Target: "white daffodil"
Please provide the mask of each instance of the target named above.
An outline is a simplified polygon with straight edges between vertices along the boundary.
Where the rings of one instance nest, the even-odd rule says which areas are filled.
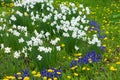
[[[11,52],[11,48],[7,47],[5,49],[5,53],[10,53]]]

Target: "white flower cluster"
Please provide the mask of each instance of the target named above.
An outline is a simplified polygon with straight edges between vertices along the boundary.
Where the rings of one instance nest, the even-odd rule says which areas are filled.
[[[86,16],[90,14],[90,11],[88,7],[84,7],[81,3],[78,8],[74,3],[69,2],[69,7],[64,4],[60,4],[59,8],[55,8],[52,3],[53,3],[53,0],[18,0],[14,3],[15,7],[21,7],[27,10],[25,11],[27,12],[22,12],[18,10],[12,10],[16,15],[12,14],[10,17],[9,23],[13,25],[11,28],[7,27],[5,23],[1,26],[0,27],[0,32],[5,30],[6,28],[7,32],[6,34],[7,36],[12,35],[14,35],[18,41],[19,44],[23,44],[24,43],[22,50],[17,50],[12,52],[14,52],[14,56],[15,58],[19,58],[20,56],[20,54],[24,53],[25,57],[29,56],[27,51],[32,51],[32,50],[35,46],[39,52],[50,53],[55,49],[58,51],[61,51],[61,46],[59,45],[61,34],[65,39],[67,37],[75,39],[81,39],[84,41],[88,41],[88,43],[92,45],[97,44],[97,46],[101,46],[101,42],[98,38],[96,34],[94,34],[92,38],[91,38],[87,36],[87,32],[89,27],[88,25],[89,21]],[[32,26],[36,26],[36,21],[38,24],[41,20],[41,23],[49,23],[49,26],[52,30],[54,34],[54,35],[59,34],[60,36],[56,35],[54,39],[54,36],[52,36],[51,31],[45,31],[41,29],[39,33],[37,30],[33,30],[33,32],[31,35],[27,29],[28,26],[14,25],[16,24],[10,23],[18,20],[16,16],[17,14],[19,17],[24,18],[24,16],[29,16],[32,21],[32,23],[28,23],[32,25]],[[33,10],[36,4],[36,3],[40,3],[41,7],[40,6],[41,12],[40,10],[36,11],[31,11],[32,8]],[[4,48],[4,44],[1,44],[1,48],[3,48],[5,49],[5,53],[10,53],[12,49],[8,47]],[[43,59],[42,58],[42,56],[38,54],[39,55],[35,57],[39,60]],[[0,22],[2,22],[7,21],[3,18],[0,18]],[[79,47],[75,45],[75,50],[79,50]],[[5,12],[1,14],[4,16],[7,14]],[[4,35],[0,33],[0,36]],[[76,16],[73,16],[74,15]]]

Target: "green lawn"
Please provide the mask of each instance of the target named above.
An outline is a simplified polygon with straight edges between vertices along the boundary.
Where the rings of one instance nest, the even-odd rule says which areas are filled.
[[[29,52],[31,56],[27,58],[22,57],[17,59],[14,59],[13,54],[9,55],[4,54],[4,50],[0,49],[0,78],[4,78],[6,76],[13,75],[21,70],[28,68],[30,75],[36,75],[30,72],[34,71],[39,72],[39,70],[44,68],[44,67],[48,68],[57,67],[55,68],[60,68],[62,71],[62,77],[58,77],[60,78],[57,80],[119,80],[120,78],[119,76],[120,72],[120,25],[120,0],[55,0],[54,5],[54,6],[59,10],[58,6],[62,3],[68,5],[69,2],[71,2],[75,3],[76,6],[79,6],[79,4],[83,4],[85,7],[89,7],[90,9],[90,15],[87,16],[88,19],[94,21],[95,21],[99,24],[100,28],[100,35],[105,35],[107,36],[103,39],[101,39],[102,43],[102,46],[106,47],[106,49],[103,53],[101,50],[102,54],[102,58],[101,62],[97,63],[93,63],[81,65],[78,65],[76,68],[74,67],[71,68],[70,65],[71,61],[76,59],[76,56],[73,54],[80,53],[79,51],[73,52],[72,49],[74,47],[70,46],[75,43],[73,42],[69,42],[73,40],[69,39],[65,39],[61,36],[59,37],[63,40],[57,45],[60,45],[66,43],[66,44],[69,43],[69,45],[67,45],[63,46],[61,51],[60,52],[54,51],[49,56],[45,55],[41,55],[44,57],[46,57],[46,59],[43,59],[43,62],[36,61],[36,59],[32,59],[31,57],[32,57],[35,58],[36,54],[40,52],[37,51],[37,47],[34,47],[33,51]],[[37,26],[38,25],[39,25],[46,28],[47,27],[48,29],[50,25],[48,24],[52,21],[50,21],[46,23],[38,22],[34,27],[30,25],[28,21],[31,21],[29,17],[31,16],[24,17],[20,18],[18,17],[21,22],[21,24],[19,21],[14,24],[20,24],[27,25],[29,33],[29,37],[25,37],[22,32],[22,37],[23,37],[27,40],[28,40],[34,35],[33,30],[36,29],[42,29]],[[9,37],[11,38],[8,38],[4,35],[6,37],[0,36],[0,44],[5,43],[5,46],[9,45],[10,46],[15,48],[12,50],[20,49],[18,48],[22,49],[22,46],[26,44],[20,44],[20,45],[15,42],[19,38],[12,36]],[[16,13],[10,11],[13,9],[23,11],[23,14],[25,10],[22,10],[22,8],[18,8],[10,7],[12,8],[1,6],[0,7],[0,18],[2,18],[2,12],[4,11],[8,13],[5,17],[4,15],[5,20],[10,18],[10,14],[11,15]],[[89,48],[88,45],[84,42],[79,44],[83,44],[80,46],[82,54],[90,49],[98,49],[95,47]],[[8,29],[12,27],[12,25],[7,22],[0,22],[0,26],[5,23],[6,24]],[[45,43],[44,41],[45,46],[46,46],[50,45],[51,46],[46,39],[44,39]],[[60,35],[61,34],[56,34],[54,35],[49,37],[54,39],[55,37]],[[0,32],[2,34],[8,33],[7,28],[5,32],[4,30],[4,33]],[[50,79],[43,79],[44,77],[39,80],[52,80]],[[22,19],[26,21],[27,22],[22,22]],[[63,48],[66,47],[68,46],[67,50]],[[84,48],[83,50],[81,46],[84,46]],[[51,47],[55,50],[54,46]],[[29,80],[30,79],[23,79],[25,80]],[[37,80],[38,80],[38,78],[34,78]],[[29,78],[31,78],[30,80],[32,80],[32,77]],[[4,2],[7,4],[10,4],[8,3]],[[51,28],[50,29],[52,32]],[[91,31],[90,34],[92,33]],[[35,53],[33,54],[30,53]],[[56,80],[58,79],[53,79]]]

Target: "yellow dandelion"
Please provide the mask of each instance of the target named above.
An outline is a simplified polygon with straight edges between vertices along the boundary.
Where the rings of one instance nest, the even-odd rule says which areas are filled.
[[[89,63],[92,63],[92,59],[90,58],[88,59]]]
[[[68,59],[70,60],[71,58],[69,55]]]
[[[40,73],[36,73],[38,74],[34,75],[34,77],[40,77],[42,75]]]
[[[86,70],[86,67],[83,67],[82,70]]]
[[[36,71],[34,71],[30,72],[34,75],[36,74]]]
[[[116,64],[120,64],[120,62],[116,62]]]
[[[60,73],[62,72],[57,72],[58,75],[62,74]]]
[[[65,47],[65,44],[61,44],[61,47]]]
[[[20,71],[19,73],[18,71],[17,75],[21,75]]]
[[[30,78],[28,77],[26,77],[22,80],[30,80]]]
[[[78,76],[78,73],[74,73],[74,76]]]
[[[48,80],[53,80],[50,78],[48,78]]]
[[[104,40],[108,40],[107,36],[106,38],[105,36]]]
[[[10,7],[14,7],[14,3],[10,3],[9,5]]]
[[[88,71],[91,69],[89,68],[85,69]]]
[[[67,78],[70,79],[71,79],[71,76],[68,75]]]
[[[55,77],[53,80],[57,80],[59,79]]]
[[[21,80],[22,78],[23,77],[18,77],[18,80]]]
[[[73,60],[77,61],[80,59],[76,58]]]
[[[110,68],[111,71],[116,71],[117,69],[112,66]]]
[[[106,44],[103,44],[104,47],[106,47]]]
[[[6,78],[4,79],[2,80],[10,80]]]
[[[54,72],[54,70],[50,69],[48,69],[48,72]]]
[[[107,31],[104,33],[109,34],[109,32]]]
[[[43,80],[47,80],[47,77],[45,76],[44,75]]]

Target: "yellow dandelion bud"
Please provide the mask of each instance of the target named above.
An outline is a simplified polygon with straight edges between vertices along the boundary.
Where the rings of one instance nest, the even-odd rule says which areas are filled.
[[[71,70],[74,70],[75,68],[76,67],[71,67]]]
[[[48,69],[48,72],[54,72],[54,70],[50,69]]]
[[[48,78],[48,80],[53,80],[50,78]]]
[[[91,69],[89,68],[85,69],[88,71]]]
[[[53,80],[57,80],[59,79],[55,77]]]
[[[89,63],[92,63],[92,59],[90,58],[88,59]]]
[[[106,57],[103,61],[105,61],[103,62],[107,61],[107,59]]]
[[[25,14],[23,15],[28,16],[28,13],[26,12],[23,13]]]
[[[69,55],[68,59],[70,60],[71,58]]]
[[[34,75],[36,74],[36,71],[34,71],[30,72]]]
[[[47,80],[47,77],[45,76],[44,75],[43,80]]]
[[[77,57],[81,57],[82,55],[82,53],[79,53],[74,55]]]
[[[110,68],[111,71],[116,71],[117,69],[112,66]]]
[[[73,60],[77,61],[80,59],[76,58]]]
[[[22,80],[30,80],[30,78],[28,77],[26,77]]]
[[[11,79],[15,79],[15,77],[13,76],[9,76],[6,78]]]
[[[71,79],[71,76],[67,76],[68,79]]]
[[[22,78],[23,77],[18,77],[18,80],[21,80]]]
[[[19,73],[18,71],[17,75],[21,75],[20,71]]]
[[[40,73],[36,73],[38,74],[34,75],[34,77],[40,77],[42,75]]]
[[[65,47],[65,44],[61,44],[61,47]]]
[[[109,34],[109,32],[107,31],[104,33]]]
[[[5,80],[10,80],[8,79],[4,78],[6,79],[2,79]]]
[[[116,64],[120,64],[120,62],[116,62]]]
[[[14,7],[14,3],[10,3],[10,7]]]
[[[106,44],[103,44],[104,47],[106,47]]]
[[[78,73],[74,73],[74,76],[78,76]]]
[[[60,75],[61,73],[62,72],[58,72],[56,73]]]
[[[108,49],[109,54],[112,50],[110,49]]]
[[[105,36],[104,40],[108,40],[107,36],[106,38]]]
[[[86,70],[86,67],[83,67],[82,70]]]

